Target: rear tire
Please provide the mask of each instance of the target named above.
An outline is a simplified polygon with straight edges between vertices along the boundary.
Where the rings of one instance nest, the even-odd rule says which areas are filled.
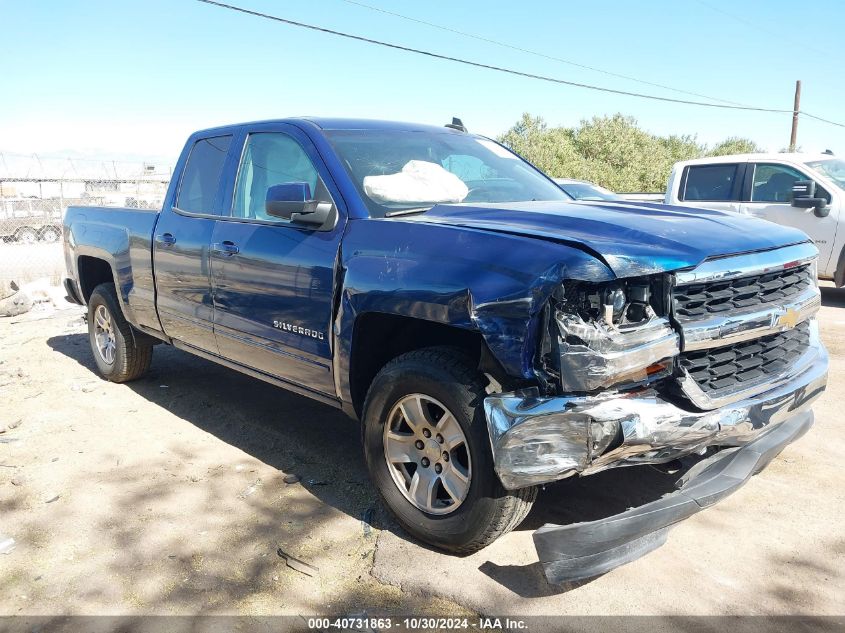
[[[94,290],[88,302],[88,320],[89,338],[95,362],[101,375],[109,381],[120,383],[140,378],[150,367],[152,356],[152,346],[143,335],[133,332],[133,328],[125,318],[120,307],[114,284],[100,284]]]
[[[375,378],[369,390],[364,408],[363,444],[366,462],[372,479],[385,504],[405,530],[422,541],[440,549],[459,554],[470,554],[483,548],[514,528],[527,516],[537,495],[536,486],[509,492],[503,487],[494,470],[487,427],[482,405],[486,393],[470,359],[454,348],[436,347],[406,353],[389,362]],[[446,482],[453,466],[469,477],[465,489]],[[440,458],[437,441],[443,446],[458,446],[452,457]],[[428,486],[431,492],[420,499],[415,493],[421,486],[420,481],[440,480]],[[411,416],[405,411],[417,403],[422,403]],[[438,432],[448,427],[443,433],[458,439],[451,441]]]

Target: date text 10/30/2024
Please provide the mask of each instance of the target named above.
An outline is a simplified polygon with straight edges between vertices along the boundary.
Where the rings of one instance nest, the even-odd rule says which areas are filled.
[[[517,618],[507,618],[485,617],[476,619],[464,618],[450,618],[428,617],[397,617],[341,617],[337,618],[317,617],[308,619],[308,628],[316,630],[328,630],[332,629],[347,630],[365,630],[369,629],[380,630],[496,630],[511,631],[528,629],[527,621]]]

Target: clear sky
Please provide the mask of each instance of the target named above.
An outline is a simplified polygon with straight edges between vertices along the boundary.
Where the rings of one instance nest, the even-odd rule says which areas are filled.
[[[544,117],[551,125],[572,125],[585,118],[619,112],[636,117],[643,127],[658,134],[694,134],[710,144],[733,134],[749,137],[774,152],[788,144],[791,115],[718,110],[657,102],[540,82],[340,39],[185,0],[1,0],[0,151],[102,157],[174,159],[190,131],[215,124],[296,115],[324,115],[395,119],[440,124],[460,115],[470,130],[496,136],[527,112]],[[716,0],[462,1],[359,0],[370,5],[583,64],[737,102],[776,108],[791,108],[795,79],[803,79],[803,109],[845,123],[845,3],[840,0]],[[322,26],[500,66],[614,88],[684,98],[678,94],[445,32],[338,0],[228,0],[234,4]],[[806,151],[832,150],[845,154],[845,129],[802,119],[798,144]]]

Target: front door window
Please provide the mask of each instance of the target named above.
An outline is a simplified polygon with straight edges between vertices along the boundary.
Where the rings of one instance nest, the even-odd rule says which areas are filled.
[[[303,148],[296,140],[284,133],[255,133],[248,136],[236,187],[232,211],[232,217],[284,223],[289,223],[289,220],[268,215],[265,210],[266,191],[272,186],[286,183],[303,182],[309,185],[312,196],[317,193],[319,178],[318,172]]]
[[[792,204],[792,188],[796,181],[808,179],[796,169],[783,165],[771,164],[759,164],[755,166],[751,197],[751,202],[763,202]]]

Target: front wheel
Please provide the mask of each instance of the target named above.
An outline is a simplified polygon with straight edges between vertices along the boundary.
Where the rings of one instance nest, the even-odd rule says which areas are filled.
[[[124,317],[118,301],[114,285],[110,284],[101,284],[94,289],[88,303],[88,320],[89,338],[95,362],[101,375],[109,381],[121,383],[136,379],[146,373],[151,363],[152,353],[152,345],[143,337],[134,333],[130,324]]]
[[[430,348],[404,354],[387,364],[374,379],[365,402],[363,438],[365,456],[370,475],[385,503],[404,529],[422,541],[444,550],[466,555],[483,548],[518,525],[529,512],[537,493],[535,487],[512,491],[505,490],[494,471],[487,428],[481,404],[486,393],[469,359],[459,351],[449,348]]]

